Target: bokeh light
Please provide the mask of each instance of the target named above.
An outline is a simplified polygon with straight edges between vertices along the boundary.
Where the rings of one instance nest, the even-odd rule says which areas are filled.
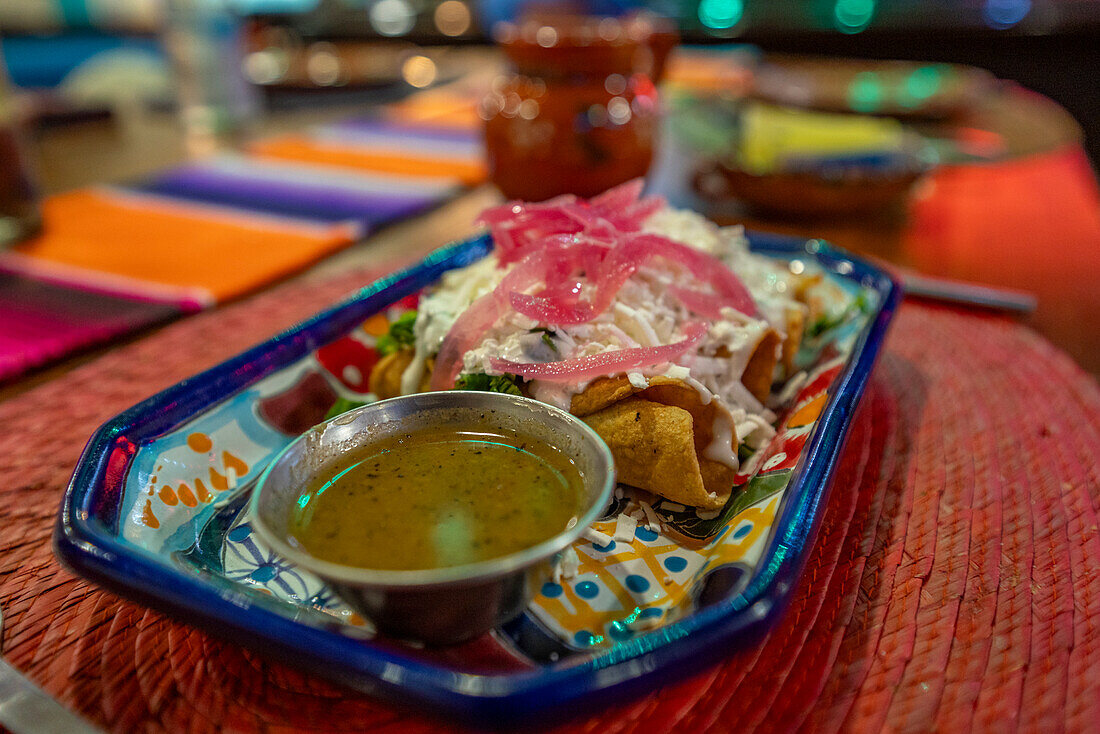
[[[333,86],[339,84],[342,80],[342,70],[340,60],[333,45],[322,41],[310,47],[306,67],[307,74],[312,82],[319,86]]]
[[[427,57],[422,55],[413,55],[402,64],[402,76],[409,85],[418,88],[426,87],[436,80],[437,70],[435,63]]]
[[[246,77],[253,83],[262,85],[271,84],[279,81],[285,76],[288,66],[287,54],[282,50],[268,48],[263,50],[251,52],[245,57],[242,67]]]
[[[698,9],[698,16],[701,23],[708,28],[716,30],[727,30],[733,27],[741,20],[744,10],[743,0],[701,0]]]
[[[401,36],[406,34],[415,26],[416,15],[407,0],[379,0],[371,6],[368,14],[371,25],[379,34],[387,36]]]
[[[862,72],[857,74],[849,86],[848,99],[850,107],[857,112],[866,113],[874,112],[881,107],[884,95],[884,86],[878,74],[874,72]]]
[[[834,17],[837,29],[845,33],[859,33],[868,27],[873,17],[875,10],[875,0],[837,0],[834,10]]]
[[[629,102],[625,98],[616,96],[611,99],[607,105],[607,111],[609,119],[613,124],[620,125],[624,125],[628,123],[632,115]]]
[[[447,36],[459,36],[467,32],[471,25],[471,13],[469,7],[461,0],[444,0],[436,9],[433,16],[435,24],[439,31]]]
[[[526,99],[519,105],[518,116],[521,118],[527,120],[533,120],[539,115],[540,106],[536,100],[532,99]]]
[[[919,106],[935,95],[942,86],[944,77],[948,68],[941,65],[929,65],[917,68],[906,77],[898,93],[898,101],[903,106],[913,108]]]
[[[540,26],[535,33],[535,38],[538,45],[544,48],[550,48],[557,44],[558,40],[558,32],[553,26]]]
[[[1000,30],[1009,28],[1017,24],[1027,16],[1031,9],[1031,0],[986,0],[983,6],[982,14],[985,21],[990,27]]]

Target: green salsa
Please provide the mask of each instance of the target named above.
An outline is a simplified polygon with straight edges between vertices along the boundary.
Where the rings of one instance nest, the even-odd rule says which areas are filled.
[[[562,532],[581,511],[583,478],[573,461],[560,450],[541,441],[475,425],[420,430],[368,444],[346,454],[328,472],[303,489],[290,522],[290,538],[315,558],[356,567],[393,570],[426,569],[462,565],[503,556],[535,545]]]

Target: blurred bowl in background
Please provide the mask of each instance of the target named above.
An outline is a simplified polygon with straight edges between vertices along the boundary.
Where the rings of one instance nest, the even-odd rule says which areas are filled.
[[[909,119],[943,120],[963,114],[996,89],[997,79],[984,69],[954,64],[928,63],[894,60],[867,60],[769,55],[756,70],[749,95],[758,100],[815,110],[880,115]]]
[[[848,166],[829,172],[789,171],[767,174],[753,174],[725,163],[715,162],[705,164],[695,175],[693,182],[695,193],[710,201],[721,202],[736,199],[753,211],[765,216],[799,219],[835,219],[859,216],[875,216],[899,207],[916,182],[930,169],[930,165],[914,161],[910,167],[893,169],[887,174],[872,168]]]
[[[933,147],[919,134],[898,120],[864,115],[820,112],[748,101],[724,105],[683,106],[688,124],[680,123],[704,162],[697,170],[693,183],[696,192],[712,202],[736,199],[757,213],[800,218],[825,218],[872,214],[879,210],[892,208],[900,202],[920,177],[934,166],[938,158]]]

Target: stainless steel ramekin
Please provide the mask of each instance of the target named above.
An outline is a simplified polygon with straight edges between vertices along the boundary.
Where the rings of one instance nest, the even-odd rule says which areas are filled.
[[[325,580],[348,604],[367,617],[385,634],[437,644],[456,643],[476,636],[517,615],[550,572],[552,557],[575,541],[608,505],[614,484],[614,464],[609,448],[592,429],[575,417],[552,406],[524,397],[484,392],[452,391],[419,394],[391,399],[358,408],[311,429],[287,446],[262,473],[249,503],[250,523],[263,540],[281,556]],[[402,571],[358,568],[316,559],[287,540],[293,508],[312,478],[325,474],[339,456],[362,445],[421,428],[468,424],[479,420],[494,428],[519,432],[559,448],[574,459],[584,478],[584,505],[575,525],[540,544],[509,555],[472,564],[435,569]]]

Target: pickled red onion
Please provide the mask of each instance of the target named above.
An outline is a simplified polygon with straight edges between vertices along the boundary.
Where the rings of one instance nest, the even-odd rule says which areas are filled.
[[[708,329],[702,322],[690,322],[683,327],[685,338],[680,341],[663,346],[629,348],[550,363],[519,363],[495,357],[491,360],[490,365],[494,371],[519,375],[529,379],[535,379],[553,382],[566,382],[621,373],[630,370],[670,362],[687,351],[704,337]]]
[[[570,304],[557,299],[520,293],[512,293],[510,299],[512,307],[518,312],[537,321],[550,325],[565,325],[586,323],[594,318],[593,308],[589,303],[578,302]]]
[[[549,325],[586,323],[597,315],[589,304],[579,301],[583,284],[578,278],[579,272],[592,273],[598,271],[601,263],[608,250],[604,247],[585,242],[571,244],[556,238],[549,238],[549,245],[544,250],[529,253],[517,267],[527,267],[540,274],[542,282],[547,285],[541,292],[532,295],[515,291],[509,292],[508,297],[513,308],[525,316]]]
[[[690,310],[709,319],[720,319],[723,307],[731,307],[748,315],[757,314],[755,302],[740,279],[720,259],[660,235],[639,233],[643,221],[664,203],[659,197],[640,198],[643,183],[639,179],[614,188],[586,202],[568,194],[543,203],[510,203],[484,211],[479,220],[491,227],[499,265],[516,264],[492,292],[478,299],[455,321],[440,348],[431,382],[432,389],[450,389],[461,370],[465,353],[479,345],[485,333],[510,309],[547,326],[587,323],[607,310],[626,281],[645,263],[656,257],[684,266],[700,283],[700,289],[672,285],[671,292]],[[631,348],[580,359],[547,364],[525,364],[496,359],[491,362],[494,368],[532,378],[561,381],[666,362],[690,348],[706,330],[698,323],[685,327],[685,334],[697,336],[671,345]],[[588,283],[591,300],[582,300],[583,277]],[[541,284],[542,290],[528,292]]]
[[[644,186],[644,179],[637,178],[610,189],[590,199],[589,204],[594,208],[603,211],[616,211],[627,207],[638,201]]]
[[[476,346],[485,332],[490,328],[504,311],[504,307],[496,296],[495,291],[482,296],[476,300],[455,320],[444,339],[437,355],[429,386],[431,390],[446,390],[452,388],[462,367],[465,353]]]
[[[653,196],[639,199],[644,181],[638,179],[614,188],[588,201],[567,194],[541,203],[511,202],[485,210],[477,220],[489,227],[496,243],[496,250],[501,266],[517,261],[534,248],[539,247],[546,237],[557,235],[584,234],[595,240],[603,240],[610,246],[619,233],[638,231],[643,220],[664,204],[663,198]]]
[[[663,198],[656,196],[640,198],[644,183],[643,179],[636,179],[611,189],[593,198],[589,202],[593,209],[602,212],[605,217],[623,231],[637,231],[644,220],[664,204]]]
[[[591,264],[588,271],[590,282],[594,283],[596,292],[589,309],[579,310],[569,304],[549,299],[536,305],[524,299],[512,299],[513,306],[524,315],[552,324],[585,323],[574,319],[589,311],[589,320],[605,312],[624,283],[644,264],[656,256],[684,266],[699,280],[712,286],[714,294],[677,287],[677,294],[684,305],[701,315],[714,319],[721,318],[720,308],[728,306],[748,315],[756,315],[755,303],[747,289],[723,262],[712,256],[680,243],[656,235],[620,234],[618,245],[604,252],[603,263],[593,278]],[[554,313],[571,320],[552,321]]]
[[[642,234],[633,236],[614,250],[609,260],[609,267],[625,271],[642,263],[655,256],[660,256],[685,266],[699,280],[709,283],[722,298],[722,305],[731,307],[747,315],[755,315],[757,311],[754,299],[739,278],[718,258],[662,236],[651,234]]]
[[[721,308],[726,305],[723,298],[717,294],[705,293],[681,287],[672,286],[669,290],[681,303],[691,311],[697,314],[713,320],[722,319]]]
[[[544,253],[536,253],[529,262],[517,264],[502,280],[494,290],[478,298],[457,318],[448,331],[440,347],[432,373],[430,390],[444,390],[452,388],[462,368],[464,355],[478,344],[484,334],[508,308],[507,293],[523,291],[540,281],[542,273],[540,269],[543,265],[538,256]]]

